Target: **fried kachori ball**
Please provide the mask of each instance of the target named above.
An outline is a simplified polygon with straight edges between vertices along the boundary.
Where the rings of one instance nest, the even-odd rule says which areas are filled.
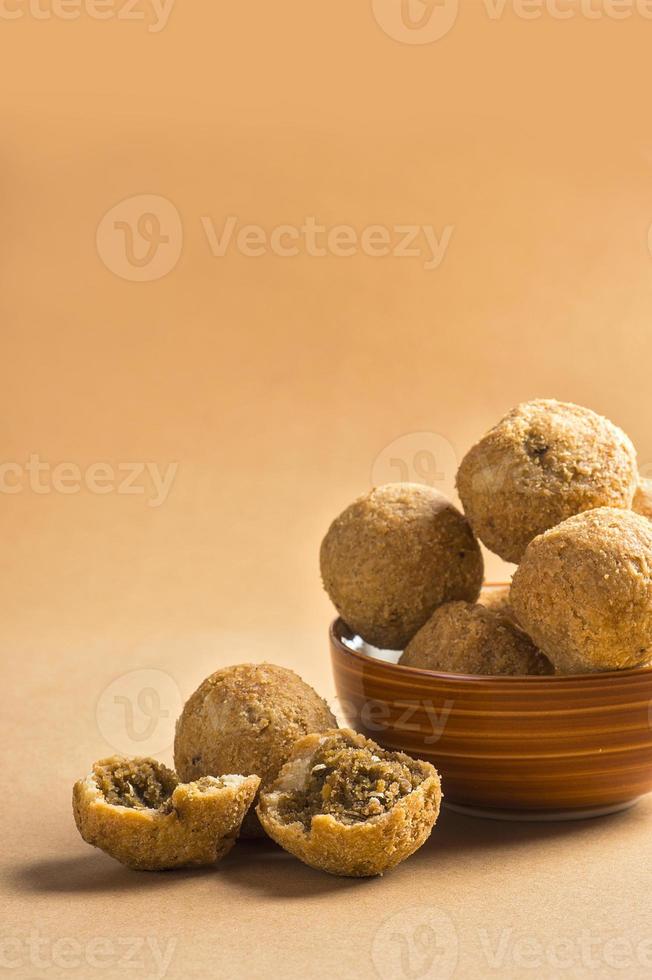
[[[219,670],[208,677],[188,700],[177,723],[174,753],[176,771],[186,781],[233,772],[258,775],[264,788],[275,778],[297,740],[306,734],[334,728],[337,722],[326,702],[292,670],[265,663],[232,666]],[[253,810],[248,816],[243,828],[243,836],[263,836]]]
[[[474,446],[463,459],[457,475],[457,486],[465,513],[475,533],[487,547],[508,562],[519,563],[532,538],[576,514],[604,506],[627,509],[631,506],[638,483],[636,455],[633,445],[624,432],[609,421],[586,408],[553,400],[536,400],[520,405],[509,413]]]
[[[473,675],[545,675],[554,672],[551,664],[526,635],[504,616],[477,604],[454,602],[439,607],[408,645],[399,661],[402,665],[443,672]]]
[[[479,546],[464,516],[441,494],[428,486],[403,483],[379,487],[355,501],[332,524],[322,543],[320,556],[321,572],[325,588],[344,622],[367,642],[383,649],[402,649],[438,606],[445,602],[457,599],[476,600],[483,580],[483,560]]]
[[[257,776],[226,775],[220,778],[206,777],[184,784],[172,770],[150,757],[132,758],[114,756],[95,762],[90,774],[75,784],[73,791],[73,811],[78,830],[85,841],[101,849],[125,865],[138,870],[160,870],[212,864],[222,858],[234,845],[244,818],[254,800],[260,781]]]
[[[599,508],[574,516],[534,539],[528,547],[512,582],[511,601],[519,622],[560,673],[577,673],[615,670],[643,665],[652,659],[652,525],[649,520],[630,511],[610,508]]]
[[[403,753],[386,751],[374,742],[347,729],[308,735],[297,743],[275,782],[261,794],[258,809],[259,819],[271,838],[306,864],[334,875],[357,877],[381,875],[414,853],[427,839],[438,817],[442,797],[439,776],[431,764],[413,759]]]

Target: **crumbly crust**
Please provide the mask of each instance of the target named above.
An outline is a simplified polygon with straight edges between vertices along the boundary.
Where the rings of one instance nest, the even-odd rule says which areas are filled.
[[[606,671],[639,666],[652,659],[652,523],[631,511],[608,508],[599,508],[573,517],[535,539],[529,546],[513,580],[511,591],[511,601],[519,621],[560,672],[569,673]]]
[[[176,770],[184,781],[194,780],[206,775],[218,776],[231,772],[258,775],[263,789],[274,780],[297,739],[311,732],[318,732],[337,727],[337,722],[326,702],[293,671],[270,664],[243,664],[222,669],[209,676],[188,700],[177,723],[174,753]],[[242,836],[264,836],[253,808],[245,820]]]
[[[333,522],[322,543],[320,557],[321,572],[325,589],[346,624],[371,644],[385,649],[402,649],[440,603],[457,599],[476,600],[483,580],[483,560],[479,546],[465,518],[446,498],[431,488],[415,484],[390,484],[375,489],[353,503]]]
[[[387,752],[363,736],[346,729],[326,733],[309,735],[299,741],[275,782],[260,798],[258,815],[267,833],[279,844],[308,865],[335,875],[358,877],[381,875],[414,853],[427,839],[438,817],[442,797],[439,775],[429,763],[414,760],[402,753]],[[366,811],[374,797],[367,784],[383,782],[382,771],[394,782],[406,785],[391,788],[391,797],[386,804],[378,803],[369,815]],[[332,769],[328,764],[321,777],[313,771],[330,748],[354,756],[354,764],[346,767],[341,760]],[[309,787],[316,778],[321,778],[321,787],[330,790],[333,782],[340,787],[338,805],[329,807],[329,793],[319,806],[315,806],[315,794]],[[307,816],[301,813],[303,804],[308,806]],[[349,787],[341,785],[349,779]],[[385,795],[383,789],[374,792]]]
[[[224,856],[235,843],[244,817],[254,800],[260,781],[257,776],[229,775],[221,779],[205,778],[195,782],[181,783],[174,772],[155,760],[147,758],[130,759],[114,756],[96,762],[88,775],[73,786],[73,810],[77,828],[85,841],[100,848],[123,864],[138,870],[163,870],[182,867],[213,864]]]
[[[467,453],[458,471],[457,486],[465,513],[475,532],[487,547],[508,562],[519,563],[530,540],[576,513],[600,507],[630,508],[638,482],[636,455],[633,445],[624,432],[606,419],[587,409],[568,403],[542,399],[522,404],[510,412]]]
[[[548,675],[554,673],[551,663],[534,645],[528,636],[505,617],[482,606],[461,602],[455,602],[440,607],[409,644],[399,661],[403,665],[445,672],[486,675]]]

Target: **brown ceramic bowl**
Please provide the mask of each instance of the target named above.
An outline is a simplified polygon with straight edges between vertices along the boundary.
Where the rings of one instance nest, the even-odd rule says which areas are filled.
[[[446,805],[477,815],[514,819],[571,819],[613,812],[627,807],[652,789],[652,667],[599,674],[513,677],[449,674],[403,666],[377,658],[390,656],[366,647],[339,618],[330,629],[333,672],[341,711],[349,725],[388,748],[399,749],[433,763],[441,774]]]

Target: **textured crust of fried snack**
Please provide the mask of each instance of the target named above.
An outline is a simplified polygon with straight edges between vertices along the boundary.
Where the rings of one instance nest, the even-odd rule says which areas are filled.
[[[549,675],[555,672],[551,663],[534,645],[528,636],[505,617],[478,604],[455,602],[440,607],[412,640],[398,662],[406,666],[445,672],[480,675]]]
[[[511,600],[519,622],[560,673],[596,672],[630,668],[649,663],[652,656],[652,525],[649,520],[630,511],[600,507],[573,517],[536,538],[529,546],[512,582]]]
[[[638,481],[636,454],[632,443],[622,430],[594,412],[573,404],[541,399],[519,405],[507,415],[474,446],[463,459],[457,475],[457,488],[467,517],[474,531],[487,547],[506,561],[518,563],[532,538],[576,514],[603,506],[627,509],[631,507]]]
[[[440,780],[435,768],[427,762],[417,761],[402,753],[385,751],[372,741],[348,729],[309,735],[299,741],[273,785],[261,795],[257,813],[267,833],[282,847],[308,865],[335,875],[357,877],[382,875],[414,853],[428,838],[438,816],[442,798]]]
[[[243,664],[222,669],[209,676],[188,700],[177,723],[174,753],[176,770],[183,780],[194,780],[206,775],[217,776],[232,772],[258,775],[263,789],[271,783],[288,757],[294,743],[304,735],[337,727],[336,719],[325,701],[292,670],[270,664]],[[264,836],[253,808],[243,824],[242,835],[246,837]]]
[[[652,480],[641,478],[636,492],[632,506],[633,511],[649,519],[652,519]]]
[[[131,868],[139,870],[159,870],[213,864],[224,856],[235,843],[244,817],[253,802],[260,782],[257,776],[228,775],[223,778],[205,778],[191,783],[180,783],[175,773],[154,759],[114,756],[96,762],[90,774],[73,785],[73,809],[76,825],[83,839]]]
[[[332,523],[321,545],[320,562],[324,587],[343,620],[367,642],[381,648],[401,650],[440,604],[457,599],[477,600],[483,577],[483,561],[480,548],[466,519],[445,497],[430,487],[404,483],[379,487],[355,501]]]

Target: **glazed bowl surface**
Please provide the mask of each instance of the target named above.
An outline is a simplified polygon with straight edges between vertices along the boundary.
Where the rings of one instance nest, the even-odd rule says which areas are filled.
[[[392,656],[369,648],[338,618],[329,629],[332,665],[341,714],[349,725],[383,745],[432,762],[441,774],[446,805],[481,815],[522,819],[553,819],[592,816],[625,808],[652,789],[652,667],[606,673],[558,676],[499,677],[442,673],[395,664]]]

